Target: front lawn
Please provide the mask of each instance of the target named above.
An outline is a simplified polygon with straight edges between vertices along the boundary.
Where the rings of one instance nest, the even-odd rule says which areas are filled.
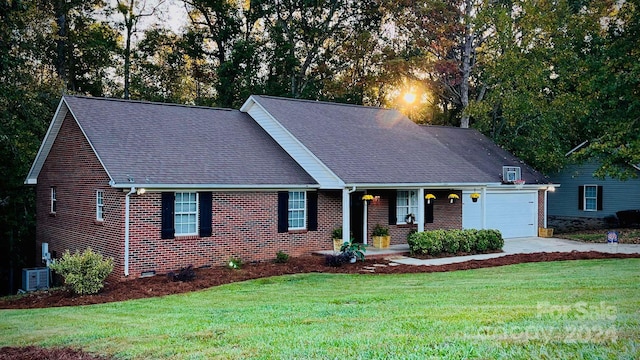
[[[565,239],[596,243],[607,243],[607,232],[610,230],[601,229],[599,230],[587,230],[570,233],[557,234],[556,237]],[[618,239],[620,244],[640,244],[640,229],[624,228],[622,229],[614,229],[610,231],[617,231],[619,235]]]
[[[239,359],[346,358],[386,359],[463,358],[640,358],[640,259],[531,263],[458,272],[393,275],[304,274],[267,278],[231,284],[191,293],[92,306],[0,311],[0,346],[68,346],[119,358]]]

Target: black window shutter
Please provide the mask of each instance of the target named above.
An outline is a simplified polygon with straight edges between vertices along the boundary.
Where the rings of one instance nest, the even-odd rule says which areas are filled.
[[[161,198],[162,205],[161,218],[161,239],[171,239],[175,237],[174,218],[174,208],[175,194],[172,192],[163,192]]]
[[[288,198],[289,196],[288,191],[279,191],[278,194],[278,233],[283,233],[288,231]]]
[[[307,192],[307,229],[310,231],[317,231],[318,221],[317,222],[318,202],[318,193],[315,191]]]
[[[603,210],[603,186],[597,186],[597,210]]]
[[[434,221],[434,207],[433,202],[432,200],[431,204],[427,204],[425,199],[425,207],[424,205],[425,213],[425,218],[424,222],[427,223],[433,223]]]
[[[584,210],[584,186],[579,186],[578,195],[578,210]]]
[[[212,234],[212,192],[199,192],[199,214],[200,218],[199,225],[199,237],[210,237]]]
[[[396,206],[397,192],[395,191],[390,191],[388,192],[389,196],[389,202],[388,215],[389,225],[394,225],[397,223],[396,214]]]

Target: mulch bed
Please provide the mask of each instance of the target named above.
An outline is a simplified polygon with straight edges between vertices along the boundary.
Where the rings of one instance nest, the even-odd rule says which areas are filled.
[[[640,254],[617,254],[592,252],[560,252],[510,255],[486,260],[474,260],[460,263],[432,266],[399,265],[395,266],[371,266],[375,264],[388,264],[388,261],[371,259],[353,264],[346,264],[340,267],[326,267],[324,258],[320,256],[309,256],[292,258],[286,263],[267,263],[245,264],[242,269],[234,270],[222,267],[197,269],[195,280],[188,282],[174,282],[163,276],[158,276],[108,284],[98,295],[75,296],[63,289],[55,289],[30,293],[20,297],[12,297],[0,299],[0,309],[22,309],[96,304],[144,298],[189,292],[230,283],[265,277],[304,273],[334,273],[363,274],[363,276],[374,276],[378,274],[419,273],[441,272],[501,266],[519,263],[595,259],[626,258],[640,258]],[[99,360],[104,358],[91,355],[69,348],[61,348],[47,349],[31,346],[27,347],[8,347],[0,348],[0,360],[9,359],[25,360],[30,359],[58,359]],[[371,272],[374,267],[376,272]]]

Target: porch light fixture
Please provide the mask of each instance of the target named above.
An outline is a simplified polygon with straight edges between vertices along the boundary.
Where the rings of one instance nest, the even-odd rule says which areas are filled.
[[[142,195],[145,194],[146,190],[145,188],[139,188],[136,190],[136,194],[138,195]]]
[[[481,195],[480,194],[480,193],[475,192],[470,194],[470,198],[471,198],[473,202],[477,202]]]
[[[362,200],[366,201],[370,201],[374,199],[373,195],[370,194],[366,194],[362,196]]]
[[[459,199],[459,196],[457,194],[453,193],[452,193],[448,195],[448,198],[451,204],[452,204],[456,201],[455,200]]]
[[[435,200],[436,198],[436,196],[430,193],[425,195],[425,199],[427,200],[427,204],[431,204],[432,200]]]

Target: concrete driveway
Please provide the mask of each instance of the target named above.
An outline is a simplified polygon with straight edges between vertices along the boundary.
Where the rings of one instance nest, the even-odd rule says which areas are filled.
[[[513,238],[505,239],[505,243],[502,253],[483,254],[445,258],[429,259],[418,259],[407,257],[401,257],[390,259],[391,261],[399,264],[414,265],[440,265],[463,262],[471,260],[482,260],[500,257],[513,254],[549,252],[571,252],[576,251],[581,252],[596,251],[606,253],[623,253],[627,254],[636,253],[640,254],[640,244],[627,244],[611,245],[604,243],[587,243],[569,240],[554,238],[527,237],[523,238]]]

